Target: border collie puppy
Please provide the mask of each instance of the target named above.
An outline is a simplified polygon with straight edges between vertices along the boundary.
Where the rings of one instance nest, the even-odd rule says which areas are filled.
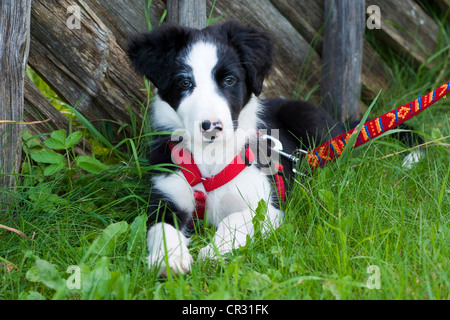
[[[343,128],[322,111],[305,102],[282,100],[265,100],[258,98],[263,88],[263,82],[272,67],[273,46],[271,38],[267,33],[254,27],[231,21],[199,30],[173,25],[164,25],[153,32],[134,35],[129,41],[128,54],[134,68],[149,79],[158,89],[151,108],[153,130],[175,132],[171,135],[161,135],[154,139],[150,155],[150,164],[178,164],[172,167],[173,172],[153,172],[151,179],[152,187],[147,239],[149,253],[148,260],[150,268],[155,268],[160,276],[166,276],[169,269],[176,273],[187,273],[193,260],[188,249],[188,231],[195,211],[205,210],[209,223],[217,226],[212,243],[200,250],[199,259],[214,258],[246,244],[247,239],[254,234],[253,218],[257,207],[261,200],[266,201],[266,213],[262,228],[262,233],[278,228],[284,215],[280,209],[280,200],[275,183],[272,161],[263,161],[275,157],[257,144],[261,141],[261,132],[274,134],[282,142],[285,152],[290,153],[302,144],[307,148],[309,144],[326,140],[343,132]],[[292,179],[289,160],[281,159],[286,180]]]

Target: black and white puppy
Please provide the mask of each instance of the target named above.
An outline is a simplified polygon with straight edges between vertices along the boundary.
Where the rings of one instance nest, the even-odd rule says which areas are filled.
[[[157,87],[157,93],[151,107],[152,120],[151,125],[154,130],[176,132],[176,139],[170,135],[162,135],[154,139],[150,156],[151,165],[173,163],[173,155],[170,145],[171,141],[190,153],[202,175],[202,179],[213,177],[223,170],[250,141],[257,141],[261,131],[272,129],[283,144],[285,152],[292,153],[302,142],[307,148],[309,143],[328,139],[343,132],[341,126],[336,124],[328,115],[306,102],[282,100],[265,100],[258,98],[263,88],[263,82],[272,67],[273,47],[271,38],[264,30],[234,22],[228,22],[199,30],[167,24],[154,31],[133,36],[129,41],[128,54],[134,68],[149,79]],[[155,172],[151,178],[152,187],[147,239],[149,254],[148,260],[150,267],[157,268],[159,274],[164,276],[169,268],[176,273],[187,273],[193,260],[188,249],[188,231],[196,207],[194,193],[199,191],[206,195],[206,212],[209,223],[218,226],[212,243],[200,250],[200,258],[214,257],[244,245],[254,232],[252,220],[260,200],[267,201],[267,211],[263,231],[277,229],[283,218],[272,176],[263,170],[257,158],[227,184],[207,193],[202,183],[191,186],[177,167],[173,173]],[[290,168],[288,160],[280,159],[285,168]],[[291,178],[292,170],[285,170],[287,180]]]

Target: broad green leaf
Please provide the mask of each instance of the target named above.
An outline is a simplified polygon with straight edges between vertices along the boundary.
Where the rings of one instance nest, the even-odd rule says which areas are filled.
[[[102,163],[98,160],[93,157],[89,156],[78,156],[75,160],[77,166],[82,169],[90,173],[97,174],[105,170],[106,170],[107,166]]]
[[[256,291],[265,290],[270,287],[273,286],[273,282],[267,274],[260,273],[256,271],[251,271],[244,276],[241,281],[241,287],[245,289],[246,290],[252,291]]]
[[[26,280],[33,282],[40,282],[50,288],[56,290],[60,290],[67,286],[66,285],[65,280],[61,276],[56,266],[52,264],[45,260],[37,259],[34,266],[27,271],[26,276]]]
[[[110,291],[111,294],[113,295],[114,299],[121,300],[129,300],[133,298],[129,290],[129,284],[131,280],[131,274],[129,273],[123,274],[119,272],[113,271],[111,273],[111,277],[112,287]]]
[[[41,142],[30,133],[28,131],[24,130],[22,133],[23,149],[25,153],[29,154],[33,154],[42,150],[43,148]]]
[[[147,217],[146,215],[141,215],[137,217],[136,217],[134,221],[131,223],[130,227],[130,231],[128,235],[128,244],[127,257],[129,260],[133,259],[131,255],[132,252],[139,247],[139,246],[145,238],[145,236]]]
[[[65,164],[66,163],[61,163],[57,164],[52,164],[48,166],[44,169],[44,176],[50,176],[57,173],[66,167]]]
[[[45,141],[44,140],[44,145],[51,149],[60,150],[62,150],[66,149],[65,143],[66,135],[66,131],[63,129],[59,130],[58,130],[51,133],[50,138]]]
[[[92,270],[85,265],[81,265],[81,272],[82,284],[81,288],[82,298],[86,300],[101,299],[105,298],[108,294],[110,290],[112,285],[112,281],[111,272],[109,269],[109,261],[107,257],[103,257],[99,259]]]
[[[114,248],[117,238],[128,230],[128,223],[124,221],[120,221],[122,222],[115,223],[108,226],[102,233],[99,237],[95,239],[88,250],[87,255],[93,254],[98,256],[99,255],[106,256],[111,254]]]
[[[52,150],[43,150],[39,152],[31,155],[31,158],[35,161],[39,163],[54,164],[58,164],[65,163],[64,158],[64,156]]]
[[[65,140],[65,145],[67,149],[71,148],[78,144],[80,141],[83,135],[81,131],[76,131],[69,135]]]
[[[65,144],[66,136],[66,131],[63,129],[59,130],[58,130],[51,133],[50,137],[62,143],[63,144]]]
[[[67,104],[66,103],[66,107],[81,121],[82,125],[88,129],[92,135],[93,136],[99,139],[104,145],[110,149],[113,149],[114,147],[94,126],[91,122],[84,117],[77,109],[76,111],[76,106],[71,106]],[[77,104],[81,102],[83,100],[80,100]]]
[[[66,148],[65,143],[60,141],[53,138],[50,138],[46,140],[45,139],[44,144],[45,146],[50,149],[57,150],[65,150]]]

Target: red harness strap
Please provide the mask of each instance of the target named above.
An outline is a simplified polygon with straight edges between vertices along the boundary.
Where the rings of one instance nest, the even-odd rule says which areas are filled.
[[[195,208],[194,212],[193,213],[193,218],[203,220],[204,218],[206,206],[206,194],[203,192],[195,190],[194,192]]]
[[[283,166],[280,164],[276,164],[277,173],[274,176],[276,187],[277,189],[277,193],[281,201],[284,202],[286,197],[285,194],[285,187],[283,177]]]
[[[246,145],[243,151],[245,160],[239,152],[232,162],[227,165],[220,173],[208,178],[203,178],[201,173],[190,152],[172,143],[169,143],[173,158],[177,164],[181,167],[181,171],[192,188],[202,182],[206,192],[207,193],[223,186],[232,180],[237,176],[247,167],[251,165],[255,158],[254,154],[250,147]],[[198,190],[194,191],[195,207],[195,210],[192,216],[197,219],[203,219],[204,217],[206,204],[206,194]],[[282,170],[282,166],[278,164],[277,168],[278,172],[275,176],[275,181],[279,197],[283,202],[285,199],[285,190],[283,178],[281,174]]]

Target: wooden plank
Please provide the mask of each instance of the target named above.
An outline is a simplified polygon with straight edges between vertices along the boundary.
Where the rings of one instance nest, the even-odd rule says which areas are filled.
[[[48,133],[58,129],[67,129],[69,126],[69,119],[58,111],[39,90],[27,76],[25,79],[25,104],[24,121],[26,122],[47,121],[42,123],[36,124],[27,128],[27,130],[36,135],[42,133]]]
[[[102,0],[90,0],[86,1],[105,26],[111,31],[120,47],[124,49],[126,48],[129,35],[135,33],[149,31],[149,29],[156,28],[159,24],[164,12],[166,6],[163,1],[152,1],[150,9],[146,6],[143,0],[131,0],[127,1],[125,6],[123,0],[110,0],[106,1]],[[146,12],[147,12],[149,21],[147,21]]]
[[[322,55],[323,66],[322,70],[321,93],[323,99],[322,106],[335,119],[344,123],[347,121],[355,121],[360,119],[360,113],[361,76],[363,49],[363,37],[365,26],[365,9],[364,0],[357,1],[351,0],[325,0],[325,17],[327,17],[324,33],[324,41]]]
[[[29,49],[29,41],[31,0],[3,0],[0,4],[0,69],[2,73],[2,81],[0,81],[0,120],[11,121],[21,121],[23,117],[24,95],[24,81]],[[16,186],[16,180],[14,175],[19,173],[21,162],[21,138],[22,126],[17,124],[12,125],[10,124],[0,123],[0,188],[11,187]]]
[[[89,7],[111,32],[116,40],[118,45],[124,50],[126,49],[128,36],[133,33],[148,31],[149,27],[158,25],[165,9],[165,4],[160,1],[154,1],[148,12],[148,17],[149,21],[144,13],[145,9],[141,0],[132,0],[128,1],[125,7],[122,0],[111,0],[105,1],[95,0],[89,2]],[[34,135],[51,132],[52,130],[65,129],[67,132],[69,128],[69,120],[52,106],[34,85],[31,81],[26,78],[25,85],[25,108],[24,121],[29,122],[51,119],[48,122],[25,127]],[[89,154],[91,150],[90,144],[84,143],[84,145],[77,147],[75,151],[79,154]],[[135,79],[136,89],[144,87],[144,80],[136,75],[132,75]],[[38,73],[43,73],[42,69],[46,70],[45,64],[37,64]],[[131,75],[127,74],[123,76],[129,77]],[[68,18],[67,14],[62,18]],[[46,63],[53,63],[53,60]],[[146,97],[140,97],[142,100]]]
[[[412,60],[414,65],[418,66],[426,62],[427,58],[436,52],[437,44],[438,40],[439,28],[435,21],[426,14],[418,4],[411,0],[396,1],[386,0],[366,0],[366,6],[372,5],[376,5],[380,8],[381,16],[381,29],[371,31],[376,33],[377,37],[394,50],[405,57]]]
[[[388,89],[390,81],[393,77],[393,70],[385,63],[381,57],[367,41],[363,41],[363,56],[362,65],[361,86],[362,84],[361,93],[361,99],[368,102],[370,104],[380,91]]]
[[[129,65],[124,49],[119,44],[116,37],[96,13],[94,9],[98,10],[99,2],[63,0],[35,0],[33,3],[31,25],[31,50],[29,62],[31,66],[58,95],[62,99],[70,105],[77,105],[77,109],[87,118],[97,124],[101,121],[110,125],[113,129],[130,122],[128,106],[138,119],[138,126],[141,119],[141,107],[135,100],[146,101],[146,96],[140,89],[144,87],[142,76],[137,75]],[[70,29],[66,23],[70,16],[66,10],[72,5],[77,5],[80,11],[80,29],[75,28]],[[123,7],[129,5],[127,0],[115,1]],[[135,14],[144,16],[144,11]]]
[[[27,77],[25,77],[25,99],[24,122],[33,122],[46,121],[44,122],[24,126],[24,129],[31,133],[34,137],[44,133],[50,133],[56,130],[64,129],[69,133],[69,119],[56,109],[39,90],[31,80]],[[75,152],[80,155],[90,154],[91,148],[89,144],[83,141],[82,145],[78,145],[75,149]],[[39,140],[43,141],[45,137],[38,137]]]
[[[323,41],[324,13],[324,0],[311,1],[297,0],[270,0],[273,4],[288,20],[292,25],[316,51],[320,56],[322,55]],[[387,66],[379,55],[371,45],[364,39],[363,46],[362,85],[362,99],[369,101],[375,97],[381,89],[386,89],[393,73],[391,69]],[[284,48],[287,50],[290,48]]]
[[[249,1],[230,0],[228,1],[217,1],[212,18],[222,16],[218,23],[228,20],[236,19],[242,22],[251,24],[267,30],[272,34],[275,42],[275,51],[274,64],[271,73],[265,82],[263,92],[264,96],[271,97],[304,98],[312,93],[310,100],[314,103],[318,104],[320,100],[319,96],[318,87],[321,76],[321,66],[320,57],[304,38],[299,34],[291,24],[273,5],[269,0]],[[208,8],[208,13],[211,9],[211,2],[207,2]]]
[[[439,28],[435,22],[423,11],[417,3],[411,0],[402,1],[382,0],[366,0],[366,8],[371,5],[377,5],[381,11],[382,26],[381,30],[370,30],[370,32],[376,32],[382,40],[387,40],[389,45],[394,43],[393,47],[398,51],[408,56],[417,55],[414,59],[421,63],[425,60],[426,56],[435,52]],[[313,38],[317,36],[319,40],[317,47],[319,52],[322,44],[322,37],[316,33],[321,29],[324,20],[323,13],[321,15],[321,10],[323,7],[324,0],[313,1],[293,0],[271,0],[274,4],[288,19],[307,41],[312,41]],[[443,11],[450,9],[450,0],[432,0],[439,4]],[[364,42],[364,47],[371,46],[366,42]],[[373,56],[372,49],[369,56]]]
[[[167,4],[168,22],[174,23],[189,27],[198,29],[202,29],[206,27],[206,0],[167,0]]]
[[[313,46],[320,56],[322,53],[324,17],[324,0],[309,1],[299,0],[271,0],[271,2],[302,36],[309,43]]]

